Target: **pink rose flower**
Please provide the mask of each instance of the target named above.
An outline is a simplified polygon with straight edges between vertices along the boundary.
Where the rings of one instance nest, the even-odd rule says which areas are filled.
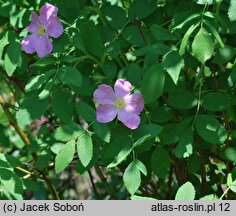
[[[131,129],[136,129],[140,123],[140,119],[139,115],[144,108],[144,101],[142,95],[138,93],[131,94],[132,86],[129,82],[122,79],[118,79],[114,86],[114,90],[109,86],[104,84],[99,86],[94,93],[94,99],[100,105],[96,109],[96,115],[97,121],[102,123],[106,123],[112,121],[118,114],[118,119],[127,127]]]
[[[31,24],[27,27],[28,31],[32,33],[33,34],[29,35],[23,39],[22,43],[22,47],[25,52],[29,54],[36,52],[40,58],[41,58],[52,52],[53,46],[51,42],[49,37],[57,38],[64,32],[63,27],[61,23],[57,17],[58,8],[50,4],[46,3],[47,4],[40,8],[40,16],[39,16],[34,12],[32,12],[32,20]]]

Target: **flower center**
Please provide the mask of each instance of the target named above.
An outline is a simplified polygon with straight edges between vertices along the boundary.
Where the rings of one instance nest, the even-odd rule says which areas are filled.
[[[45,34],[45,28],[42,24],[38,29],[37,31],[37,35],[41,36]]]
[[[115,103],[115,107],[118,109],[123,109],[125,107],[125,103],[124,100],[120,99],[117,99]]]

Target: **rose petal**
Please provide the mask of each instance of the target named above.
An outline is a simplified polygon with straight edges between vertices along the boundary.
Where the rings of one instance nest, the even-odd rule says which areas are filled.
[[[45,26],[49,26],[48,25],[50,22],[52,18],[57,16],[58,8],[48,3],[46,3],[46,6],[45,4],[42,8],[41,6],[40,13],[40,19],[41,23]]]
[[[114,87],[115,92],[118,97],[122,98],[128,95],[128,93],[129,95],[132,89],[132,87],[131,83],[122,79],[118,79],[115,84]]]
[[[126,108],[125,106],[126,111],[131,112],[135,114],[140,114],[144,108],[144,100],[142,95],[138,93],[133,93],[135,94],[132,94],[126,97],[125,100]]]
[[[113,90],[110,86],[103,84],[98,87],[98,89],[96,89],[93,95],[95,100],[99,103],[104,105],[105,104],[114,104],[116,99],[116,98],[115,94]]]
[[[32,33],[37,33],[37,32],[41,25],[38,15],[34,12],[33,11],[31,15],[32,19],[31,17],[32,21],[31,23],[28,27],[27,25],[27,30]]]
[[[127,127],[131,129],[135,129],[139,126],[140,122],[141,121],[139,116],[136,114],[134,114],[130,112],[128,112],[125,109],[121,110],[118,114],[118,119]]]
[[[36,45],[36,51],[39,57],[41,58],[52,52],[53,47],[51,42],[47,35],[42,35],[44,36],[40,36]]]
[[[52,19],[51,17],[51,20],[47,27],[47,34],[51,37],[57,38],[62,34],[64,30],[62,25],[58,18],[57,17],[53,17]]]
[[[113,105],[101,105],[96,108],[96,117],[98,122],[105,123],[112,121],[116,116],[117,115],[117,111]]]
[[[29,35],[22,40],[22,47],[25,52],[29,54],[31,54],[35,52],[36,52],[36,48],[39,38],[40,37],[35,34],[30,34],[32,35]]]

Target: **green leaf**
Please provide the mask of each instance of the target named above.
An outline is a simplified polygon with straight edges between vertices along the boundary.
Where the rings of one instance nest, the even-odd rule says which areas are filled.
[[[92,92],[92,88],[90,80],[88,76],[86,76],[82,75],[82,85],[81,87],[77,87],[76,89],[79,93],[79,95],[84,96],[91,96]]]
[[[160,105],[157,107],[153,107],[153,108],[150,113],[150,116],[153,122],[162,123],[166,122],[172,118],[172,115],[170,107],[168,107],[165,105]]]
[[[236,162],[236,147],[229,147],[225,149],[220,153],[221,157],[227,160],[234,162]]]
[[[187,182],[181,186],[178,190],[175,197],[175,200],[194,200],[195,196],[195,189],[191,182]]]
[[[53,52],[56,53],[65,53],[65,51],[68,47],[69,42],[70,44],[69,38],[67,34],[62,34],[60,37],[53,41]],[[57,64],[59,64],[61,60],[59,60],[59,55],[57,58],[57,61],[58,59]]]
[[[230,21],[235,21],[236,19],[236,12],[235,14],[236,8],[236,1],[235,0],[231,0],[230,2],[230,6],[228,10],[228,14]]]
[[[21,56],[21,44],[19,42],[15,41],[10,43],[6,51],[4,65],[5,63],[5,68],[8,75],[8,76],[12,76],[12,75],[17,67],[17,64]]]
[[[131,147],[131,143],[130,139],[126,133],[126,135],[122,133],[121,135],[116,129],[114,132],[115,133],[112,132],[113,135],[112,138],[111,142],[109,144],[105,144],[105,145],[102,152],[102,160],[104,164],[110,164],[119,153],[121,150],[127,147],[127,149],[130,145]]]
[[[130,197],[132,201],[133,200],[156,200],[156,199],[149,197],[147,197],[134,195]]]
[[[156,147],[156,148],[153,153],[151,159],[151,165],[154,173],[159,177],[164,179],[168,174],[170,166],[170,158],[169,154],[166,150],[165,148],[161,147]]]
[[[181,136],[192,123],[193,119],[194,118],[190,116],[182,119],[181,122],[173,124],[174,123],[167,124],[164,128],[160,135],[160,139],[162,140],[163,144],[167,145],[176,143],[177,142],[178,142]]]
[[[143,72],[142,68],[137,64],[136,63],[132,63],[128,65],[126,69],[127,69],[127,74],[128,72],[127,76],[128,80],[134,85],[136,86],[139,85],[140,81],[142,80]]]
[[[224,44],[219,34],[215,28],[209,21],[205,19],[204,22],[207,26],[214,36],[215,38],[218,42],[222,49],[223,47],[224,49]]]
[[[41,88],[49,79],[49,78],[56,73],[56,70],[49,70],[47,73],[32,77],[28,82],[25,87],[25,89],[27,92],[37,90]]]
[[[130,43],[135,46],[141,47],[145,46],[144,42],[141,37],[140,34],[140,33],[138,29],[135,25],[128,25],[130,26],[126,26],[124,30],[122,31],[122,35],[124,39]],[[146,32],[141,28],[143,33],[143,38],[144,36],[145,40],[148,40],[148,36]]]
[[[157,41],[174,41],[179,39],[178,35],[173,33],[172,33],[166,29],[161,27],[161,26],[156,25],[152,25],[151,27],[151,31],[153,35]]]
[[[228,85],[231,87],[233,87],[236,82],[236,65],[234,65],[231,70],[231,72],[229,76],[227,82],[228,80]]]
[[[41,100],[49,98],[51,92],[53,88],[54,83],[52,79],[48,81],[45,85],[41,92],[39,94],[39,99]]]
[[[37,160],[35,166],[36,168],[41,170],[48,167],[48,164],[50,164],[51,157],[52,155],[50,151],[46,151],[46,152],[41,153],[38,155],[37,156]]]
[[[67,63],[72,63],[78,61],[78,59],[81,57],[76,57],[68,55],[64,56],[61,56],[60,61]]]
[[[232,183],[233,182],[232,175],[230,172],[227,176],[227,186],[229,187]]]
[[[7,31],[8,32],[6,32],[2,35],[0,36],[2,36],[0,40],[0,60],[2,57],[3,51],[5,46],[9,44],[10,41],[9,36],[11,33]]]
[[[115,63],[113,62],[115,61],[105,61],[103,64],[102,68],[104,73],[105,74],[107,78],[111,79],[111,80],[115,78],[117,71],[117,67]]]
[[[136,140],[140,139],[140,141],[139,141],[138,140],[136,145],[140,145],[138,143],[140,142],[144,140],[141,139],[152,138],[153,138],[160,134],[163,128],[163,127],[157,124],[141,124],[133,133],[133,138]]]
[[[122,162],[128,157],[132,150],[133,149],[132,146],[127,146],[129,147],[126,147],[119,152],[119,153],[115,158],[112,163],[111,163],[107,166],[108,170],[109,168],[113,168],[120,164]]]
[[[163,44],[157,43],[159,44],[155,44],[149,45],[143,48],[133,51],[132,50],[132,54],[136,56],[137,57],[147,55],[162,55],[166,53],[170,50],[170,48]]]
[[[22,179],[14,172],[8,169],[0,168],[0,183],[2,192],[9,198],[7,199],[23,199],[23,197],[22,196],[24,187]]]
[[[162,64],[157,64],[148,69],[148,70],[144,75],[141,88],[141,92],[142,92],[144,97],[145,103],[149,103],[154,101],[161,96],[164,87],[165,79],[165,72],[164,72]]]
[[[200,24],[200,22],[196,22],[198,23],[193,24],[187,31],[184,35],[184,36],[181,42],[179,50],[180,55],[184,55],[185,53],[186,48],[190,37],[194,31]]]
[[[77,29],[73,29],[74,33],[73,31],[73,44],[75,48],[81,51],[86,52],[86,51],[83,40],[81,36],[81,33],[78,28]],[[79,60],[77,57],[77,61]]]
[[[192,174],[199,174],[201,172],[202,166],[202,159],[198,153],[196,152],[194,152],[192,156],[189,158],[188,162],[187,166],[188,164],[188,172]]]
[[[210,77],[212,74],[212,72],[210,68],[206,66],[205,66],[203,70],[203,73],[205,77]]]
[[[78,114],[86,121],[94,121],[96,118],[96,113],[93,107],[92,107],[86,103],[82,101],[78,102],[80,103],[76,103],[75,107]]]
[[[109,6],[104,9],[104,14],[106,19],[111,26],[116,29],[122,29],[125,25],[127,21],[126,12],[123,8],[115,5],[111,6]]]
[[[203,64],[212,57],[212,56],[214,52],[214,43],[209,34],[204,28],[201,28],[195,37],[192,44],[192,53],[194,57],[195,57]]]
[[[133,148],[135,148],[141,145],[147,140],[151,138],[151,135],[149,134],[147,135],[145,135],[139,139],[133,144]]]
[[[146,167],[141,161],[136,159],[137,160],[133,160],[135,161],[136,165],[140,171],[142,174],[143,172],[143,175],[147,176],[147,171]]]
[[[133,195],[138,189],[141,183],[141,176],[140,171],[137,165],[135,159],[134,161],[130,163],[128,167],[126,169],[123,176],[123,179],[125,186],[131,195]]]
[[[193,154],[193,131],[192,127],[189,127],[181,136],[178,144],[174,150],[174,153],[176,157],[181,159],[182,158],[186,158]]]
[[[79,131],[79,134],[77,142],[77,152],[80,160],[83,166],[86,167],[90,162],[93,156],[93,145],[91,136],[87,131],[81,130],[83,131]]]
[[[54,143],[51,147],[50,145],[50,149],[54,154],[58,154],[59,152],[65,144],[60,142],[56,142],[58,143]]]
[[[23,127],[30,124],[31,123],[35,120],[39,118],[46,112],[48,101],[46,100],[40,100],[37,95],[36,93],[25,98],[20,106],[20,108],[16,113],[16,118],[18,123],[20,127]]]
[[[231,170],[232,176],[233,181],[236,180],[236,167],[235,167]]]
[[[212,144],[223,144],[227,137],[227,133],[223,125],[220,124],[218,120],[213,117],[206,115],[198,115],[195,120],[195,127],[197,131],[197,132],[202,139]]]
[[[0,153],[0,168],[8,169],[12,171],[13,171],[13,167],[17,166],[21,166],[22,165],[20,161],[16,158],[10,155],[6,154]]]
[[[230,189],[232,191],[235,193],[236,193],[236,180],[233,181],[232,176],[232,175],[230,172],[227,177],[227,185]]]
[[[11,14],[16,12],[16,5],[12,3],[14,2],[2,2],[0,6],[0,15],[4,17],[8,17],[9,18]]]
[[[106,124],[99,123],[95,121],[93,124],[93,129],[96,135],[100,138],[105,142],[109,143],[110,141],[111,136],[111,132],[109,128]]]
[[[74,139],[79,136],[79,131],[82,130],[82,127],[79,125],[75,123],[68,123],[70,124],[66,124],[61,126],[56,129],[53,135],[54,139],[64,142],[67,142],[73,139]]]
[[[168,103],[173,107],[178,109],[185,110],[190,109],[196,106],[197,104],[197,99],[193,92],[183,89],[177,89],[171,93],[168,98]]]
[[[57,57],[56,59],[55,57],[50,55],[51,56],[46,56],[43,58],[41,58],[37,61],[30,66],[32,67],[45,67],[51,65],[55,65],[57,61]]]
[[[98,165],[102,164],[100,159],[101,155],[101,147],[100,142],[99,144],[95,138],[94,141],[95,139],[95,144],[93,146],[93,155],[92,159],[89,163],[88,166],[85,167],[81,162],[81,160],[77,160],[76,170],[79,174],[83,174],[84,173],[96,165]]]
[[[195,19],[201,16],[201,14],[197,13],[193,14],[192,14],[183,21],[183,22],[172,28],[172,32],[178,29],[182,29],[186,24]]]
[[[81,1],[74,0],[60,1],[54,0],[50,2],[57,6],[60,12],[60,15],[64,17],[68,21],[73,21],[78,18],[78,14],[83,13],[82,10],[84,8],[86,0],[79,0]],[[84,12],[86,13],[85,10]]]
[[[52,94],[52,110],[55,115],[62,121],[67,123],[72,121],[74,106],[73,102],[73,98],[71,94],[69,92],[65,91],[59,89]]]
[[[202,99],[202,106],[207,109],[213,111],[220,111],[225,110],[229,108],[233,105],[232,100],[232,99],[228,94],[224,93],[216,92],[211,92],[213,93],[208,93],[203,96]]]
[[[205,5],[208,4],[206,5],[211,5],[216,3],[216,0],[193,0],[198,3],[196,4]]]
[[[22,10],[17,10],[15,13],[11,14],[10,19],[10,24],[15,27],[20,28],[22,28],[29,23],[26,21],[28,21],[30,17],[30,11],[25,8],[20,9]]]
[[[219,198],[216,198],[218,197],[214,194],[209,194],[211,195],[207,195],[199,199],[200,200],[219,200]]]
[[[70,164],[74,157],[75,151],[75,140],[71,140],[73,141],[70,141],[63,146],[57,155],[55,159],[55,169],[56,173],[60,173],[61,172]]]
[[[58,77],[61,82],[65,84],[70,85],[77,87],[81,87],[82,85],[82,78],[81,74],[76,68],[70,67],[66,66],[68,67],[64,67],[59,70]]]
[[[103,56],[105,49],[103,44],[102,39],[99,32],[93,22],[89,21],[81,21],[81,19],[78,23],[78,27],[80,31],[82,40],[86,50],[90,53],[94,55],[99,58],[100,58]]]
[[[176,85],[179,78],[179,73],[180,75],[181,70],[184,66],[184,62],[183,58],[179,55],[178,51],[171,51],[165,58],[163,62],[163,66],[165,70],[167,70],[168,73]]]
[[[226,64],[231,61],[235,58],[236,51],[234,47],[226,45],[224,48],[219,48],[218,51],[214,57],[214,63],[219,64]]]
[[[135,18],[141,19],[146,17],[152,13],[157,9],[156,1],[154,0],[134,0],[131,4],[129,8],[128,14],[130,19],[133,20]]]

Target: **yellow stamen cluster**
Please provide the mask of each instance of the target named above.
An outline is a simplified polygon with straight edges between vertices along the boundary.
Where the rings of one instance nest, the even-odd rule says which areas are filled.
[[[123,99],[117,99],[115,103],[115,107],[118,109],[123,109],[125,107],[125,103]]]
[[[42,24],[38,29],[37,31],[37,35],[41,36],[45,34],[45,28]]]

